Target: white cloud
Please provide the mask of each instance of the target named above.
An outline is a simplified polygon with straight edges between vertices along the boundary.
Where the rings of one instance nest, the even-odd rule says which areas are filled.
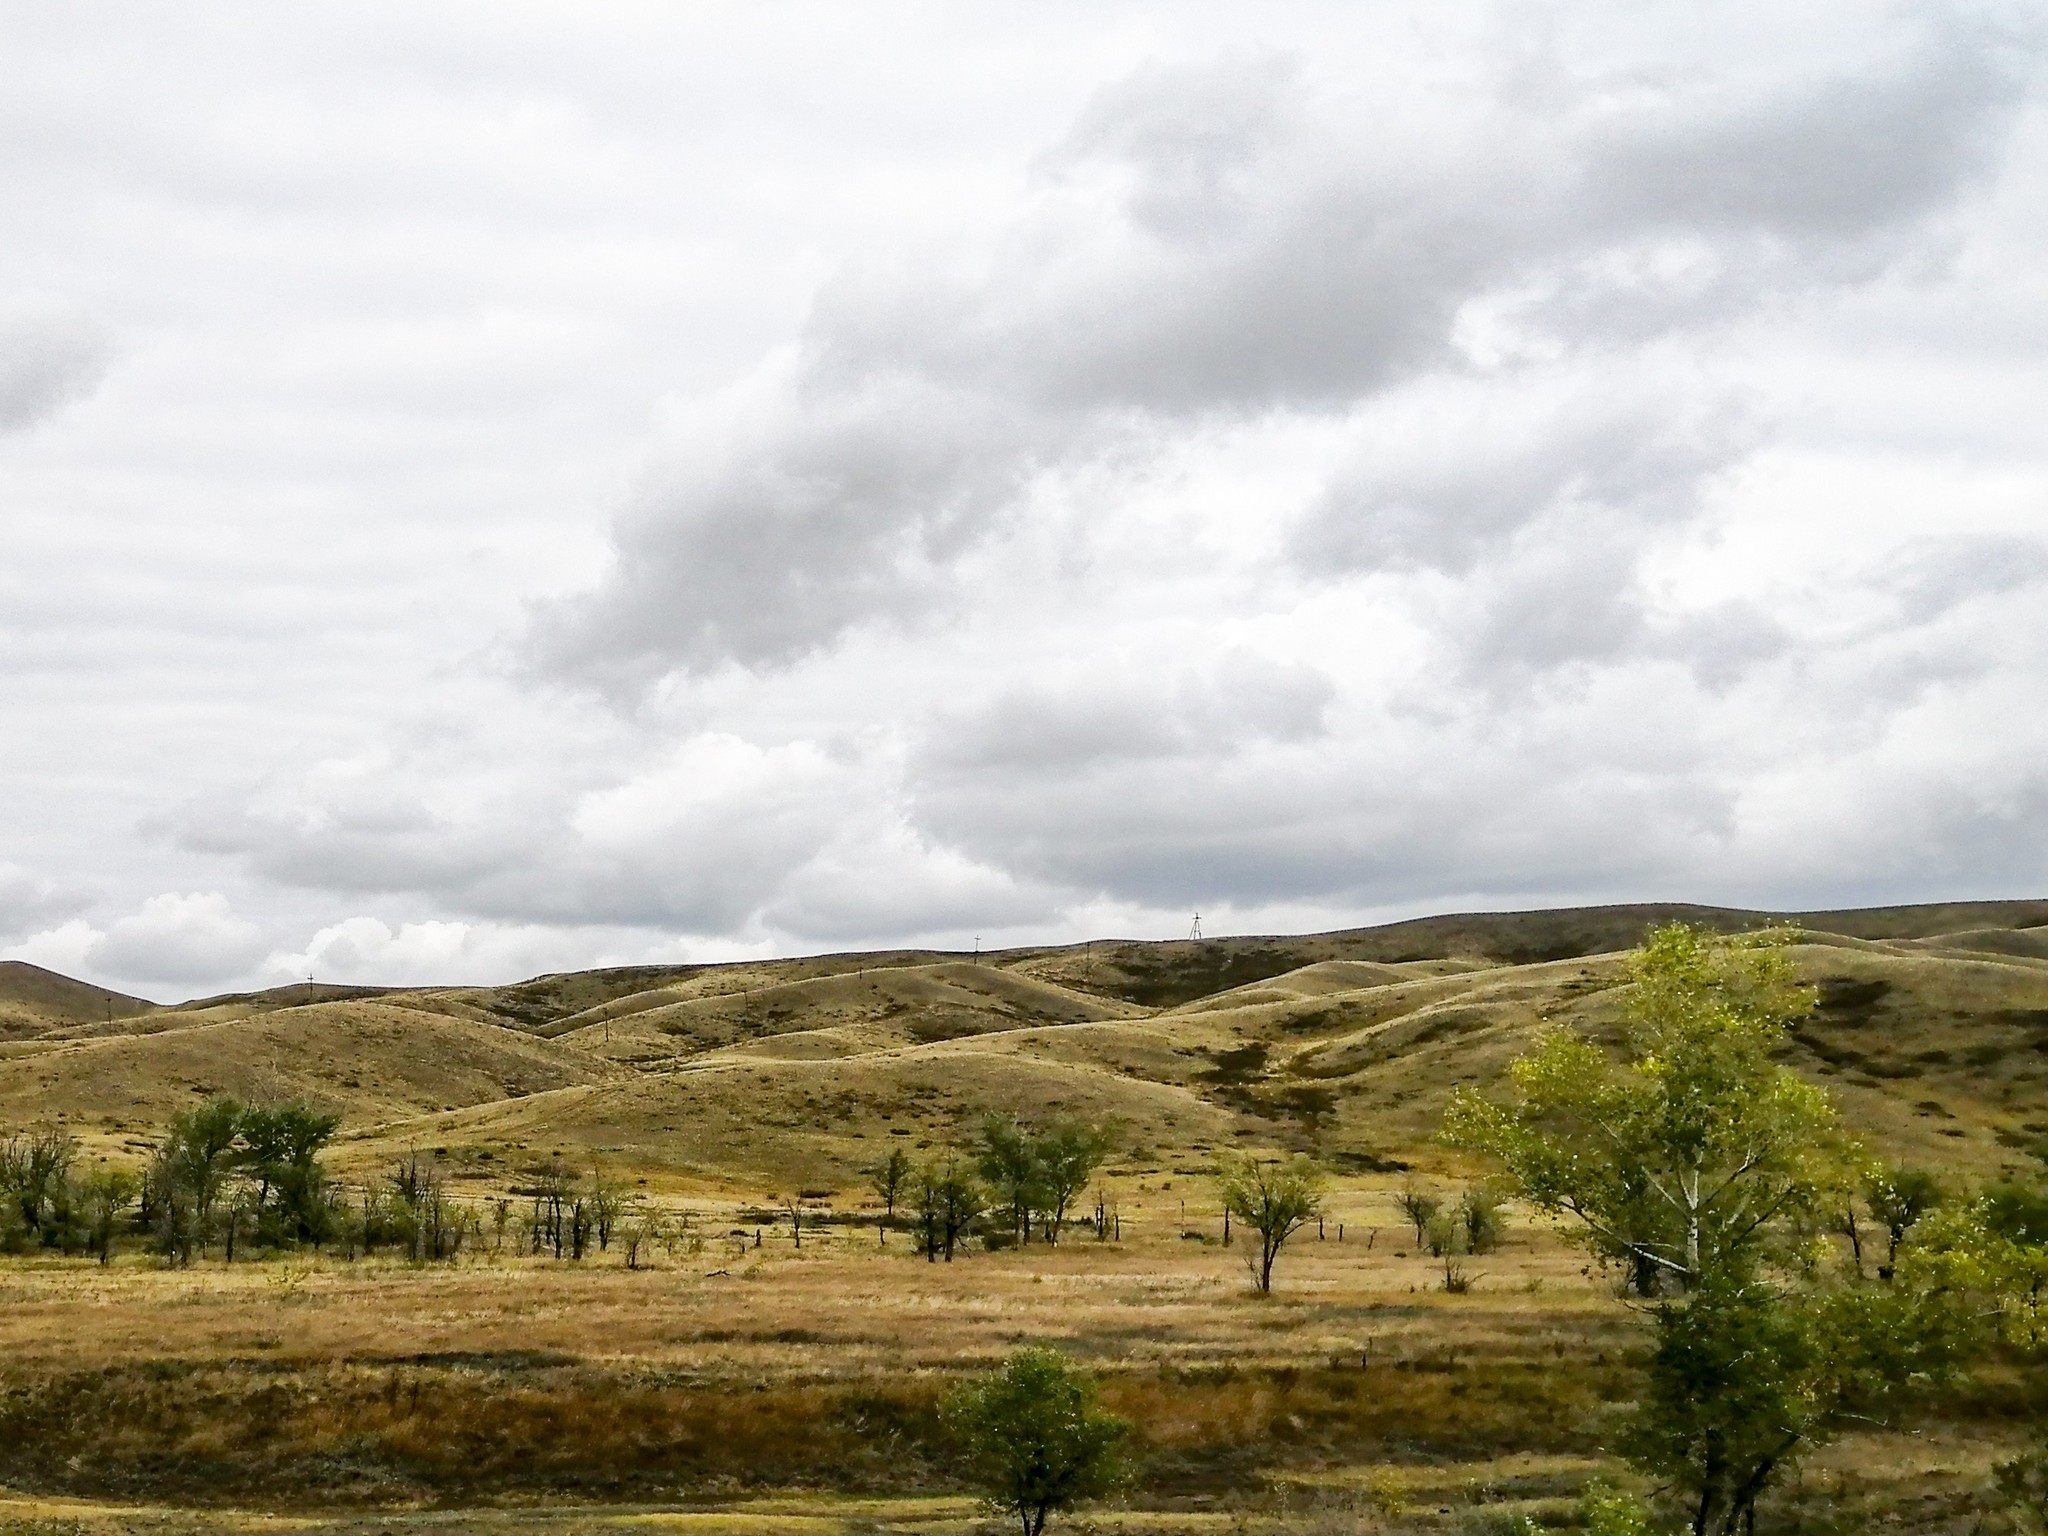
[[[1467,316],[1491,312],[1495,352],[1582,352],[1605,375],[1638,371],[1601,343],[1687,339],[1800,294],[1866,282],[1926,240],[1925,221],[1951,209],[1992,157],[2015,93],[1986,41],[1936,29],[1882,61],[1759,85],[1754,68],[1664,89],[1641,80],[1618,107],[1611,82],[1557,71],[1549,95],[1533,100],[1494,90],[1358,93],[1267,54],[1142,73],[1101,93],[1048,164],[1053,174],[991,247],[850,270],[822,290],[791,367],[745,432],[694,454],[620,526],[615,566],[593,594],[552,611],[540,643],[559,664],[604,679],[789,664],[867,621],[923,613],[959,552],[1001,532],[1048,474],[1115,455],[1143,462],[1167,440],[1269,412],[1344,412],[1413,380],[1460,377]],[[1655,519],[1733,453],[1712,397],[1606,404],[1600,420],[1550,423],[1475,481],[1466,453],[1425,453],[1396,486],[1362,494],[1387,527],[1348,550],[1472,536],[1435,527],[1466,502],[1465,522],[1516,521],[1516,505],[1575,494],[1618,503],[1622,521]],[[1519,379],[1522,413],[1544,381]],[[1328,526],[1315,542],[1341,548],[1348,535]]]
[[[590,961],[588,934],[565,935],[551,929],[433,920],[390,925],[375,916],[357,915],[319,929],[301,951],[272,953],[262,965],[269,983],[302,979],[380,985],[418,985],[484,983],[537,973],[554,965]]]
[[[33,934],[20,942],[0,951],[0,958],[23,961],[65,974],[78,975],[87,969],[103,935],[83,919],[74,918],[54,928]]]

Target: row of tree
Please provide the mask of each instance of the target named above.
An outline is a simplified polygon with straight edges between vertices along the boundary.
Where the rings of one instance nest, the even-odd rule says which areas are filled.
[[[137,1223],[163,1254],[183,1264],[219,1243],[230,1261],[239,1246],[281,1247],[326,1244],[344,1223],[339,1201],[318,1158],[339,1127],[338,1117],[298,1105],[248,1106],[232,1098],[217,1098],[175,1115],[144,1170],[138,1192]]]
[[[391,1250],[417,1262],[449,1261],[482,1237],[487,1211],[501,1251],[512,1223],[512,1200],[502,1198],[485,1207],[453,1197],[431,1163],[410,1152],[383,1175],[351,1191],[332,1182],[320,1158],[339,1128],[338,1117],[300,1105],[254,1106],[223,1096],[174,1115],[140,1174],[101,1165],[82,1170],[77,1142],[63,1129],[45,1128],[0,1140],[0,1251],[50,1250],[109,1258],[119,1238],[138,1237],[157,1254],[180,1266],[217,1251],[230,1261],[251,1251],[333,1247],[349,1257]],[[531,1200],[517,1233],[522,1250],[580,1260],[588,1249],[607,1250],[624,1223],[627,1205],[617,1187],[599,1177],[583,1178],[555,1164],[536,1172],[522,1194]],[[644,1221],[633,1233],[635,1262],[647,1237]]]
[[[1069,1225],[1079,1201],[1114,1144],[1110,1128],[1064,1117],[1033,1129],[1006,1115],[985,1118],[970,1146],[946,1149],[919,1161],[898,1147],[871,1174],[871,1186],[889,1223],[905,1217],[927,1259],[951,1261],[968,1237],[978,1232],[996,1242],[1026,1244],[1036,1235],[1054,1246]],[[1109,1237],[1111,1216],[1106,1204],[1098,1203],[1092,1224],[1098,1237]]]
[[[140,1180],[126,1171],[96,1168],[80,1172],[76,1142],[61,1129],[40,1129],[0,1140],[0,1251],[17,1252],[40,1249],[93,1254],[104,1259],[135,1200]]]

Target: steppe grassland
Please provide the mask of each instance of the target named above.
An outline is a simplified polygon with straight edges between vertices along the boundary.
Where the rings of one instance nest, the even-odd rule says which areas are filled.
[[[1618,1018],[1619,961],[1609,953],[1546,959],[1592,917],[1504,926],[1498,950],[1406,960],[1371,935],[1290,941],[1001,958],[857,957],[661,974],[632,985],[598,975],[374,997],[241,1000],[62,1027],[0,1047],[0,1124],[64,1115],[96,1156],[131,1159],[168,1114],[213,1091],[269,1101],[302,1096],[346,1118],[330,1162],[345,1181],[373,1180],[415,1150],[479,1209],[549,1158],[606,1175],[671,1212],[692,1208],[705,1243],[627,1273],[616,1250],[579,1265],[469,1252],[450,1269],[302,1259],[171,1272],[130,1256],[104,1272],[65,1260],[0,1264],[0,1383],[46,1411],[54,1452],[25,1484],[50,1492],[242,1502],[254,1508],[572,1499],[585,1487],[616,1506],[377,1516],[443,1530],[962,1526],[957,1480],[932,1460],[931,1407],[948,1384],[1024,1341],[1060,1341],[1102,1374],[1110,1401],[1138,1423],[1151,1470],[1135,1507],[1089,1517],[1107,1526],[1221,1531],[1283,1504],[1321,1503],[1334,1520],[1384,1506],[1395,1529],[1455,1529],[1480,1499],[1560,1515],[1606,1444],[1602,1399],[1632,1392],[1641,1323],[1550,1229],[1522,1218],[1464,1296],[1404,1242],[1386,1176],[1340,1178],[1322,1241],[1306,1233],[1283,1256],[1275,1298],[1254,1300],[1221,1236],[1207,1169],[1222,1148],[1316,1149],[1346,1171],[1398,1156],[1447,1186],[1468,1175],[1430,1141],[1453,1083],[1488,1084],[1547,1020],[1603,1035]],[[2038,927],[1928,937],[1811,933],[1795,952],[1824,1006],[1795,1039],[1795,1063],[1825,1083],[1873,1146],[1978,1180],[2025,1167],[2048,1127],[2048,936]],[[744,1210],[807,1188],[849,1212],[883,1151],[956,1145],[988,1110],[1113,1117],[1124,1131],[1108,1188],[1126,1235],[924,1265],[869,1226],[820,1228],[801,1250]],[[1950,1423],[1848,1441],[1815,1465],[1809,1484],[1842,1506],[1926,1507],[1925,1529],[1967,1529],[1963,1498],[2038,1406],[1995,1380]],[[117,1529],[243,1518],[82,1505],[20,1514],[27,1530]],[[676,1500],[716,1500],[727,1514],[675,1514]]]
[[[1310,1366],[1437,1354],[1554,1358],[1557,1342],[1633,1326],[1627,1311],[1545,1223],[1516,1222],[1502,1250],[1464,1263],[1480,1280],[1469,1295],[1443,1295],[1440,1264],[1421,1253],[1394,1208],[1387,1180],[1345,1181],[1333,1191],[1320,1240],[1313,1224],[1286,1248],[1272,1298],[1248,1293],[1241,1244],[1225,1249],[1207,1180],[1111,1181],[1125,1236],[1120,1243],[1073,1231],[1061,1242],[928,1264],[912,1252],[910,1234],[862,1224],[808,1228],[799,1251],[787,1226],[747,1220],[745,1207],[694,1207],[701,1252],[654,1250],[641,1271],[627,1270],[616,1248],[581,1264],[480,1252],[447,1267],[328,1258],[170,1270],[135,1258],[104,1269],[59,1260],[15,1261],[0,1269],[0,1354],[15,1365],[43,1370],[80,1370],[139,1355],[210,1362],[266,1354],[299,1362],[538,1352],[602,1361],[643,1361],[783,1381],[856,1380],[877,1372],[949,1371],[999,1358],[1023,1339],[1056,1340],[1103,1367]]]
[[[1344,1180],[1320,1241],[1311,1227],[1285,1253],[1274,1297],[1257,1299],[1210,1216],[1179,1225],[1179,1179],[1118,1190],[1127,1235],[1122,1245],[1075,1234],[1062,1243],[928,1264],[867,1226],[821,1228],[797,1251],[785,1230],[713,1241],[634,1273],[608,1253],[582,1265],[485,1255],[446,1268],[329,1260],[172,1271],[130,1262],[101,1271],[53,1262],[10,1265],[0,1283],[0,1351],[10,1383],[101,1378],[103,1407],[169,1373],[200,1401],[179,1420],[180,1448],[218,1479],[210,1492],[174,1487],[180,1503],[225,1498],[244,1507],[199,1514],[95,1499],[0,1502],[0,1531],[359,1530],[967,1530],[977,1512],[931,1479],[914,1446],[863,1471],[843,1435],[847,1403],[893,1405],[908,1425],[954,1380],[1028,1340],[1055,1339],[1095,1367],[1163,1475],[1148,1492],[1088,1518],[1092,1527],[1146,1532],[1286,1529],[1456,1531],[1481,1508],[1561,1514],[1586,1476],[1606,1471],[1604,1398],[1625,1392],[1640,1322],[1546,1223],[1516,1219],[1503,1249],[1470,1263],[1479,1283],[1463,1296],[1440,1290],[1441,1267],[1402,1237],[1387,1180]],[[2013,1438],[1991,1422],[1850,1440],[1813,1468],[1810,1489],[1875,1504],[1962,1502]],[[820,1467],[759,1491],[717,1459],[685,1475],[637,1442],[647,1433],[730,1438],[743,1456],[757,1437],[814,1445]],[[484,1434],[554,1454],[540,1487],[511,1475],[487,1493],[492,1509],[431,1513],[447,1497],[475,1503],[478,1488],[431,1452]],[[576,1506],[577,1468],[646,1461],[645,1497],[711,1499],[719,1513],[635,1506],[633,1478],[605,1484],[605,1508]],[[293,1475],[353,1448],[413,1466],[413,1477],[306,1491]],[[101,1480],[88,1468],[78,1491],[120,1492],[118,1445]],[[700,1226],[729,1233],[736,1208],[700,1210]],[[384,1513],[335,1514],[367,1499]],[[276,1417],[254,1433],[254,1409]]]
[[[1149,1454],[1174,1469],[1164,1509],[1356,1490],[1392,1459],[1416,1488],[1429,1476],[1467,1482],[1503,1456],[1556,1461],[1554,1481],[1583,1477],[1591,1464],[1586,1438],[1567,1422],[1525,1424],[1527,1396],[1495,1390],[1512,1376],[1542,1374],[1551,1407],[1590,1412],[1602,1382],[1618,1383],[1633,1330],[1625,1311],[1541,1228],[1519,1228],[1469,1295],[1445,1296],[1438,1267],[1401,1240],[1385,1183],[1347,1182],[1336,1191],[1322,1241],[1311,1228],[1292,1245],[1272,1299],[1250,1296],[1238,1246],[1226,1251],[1196,1186],[1118,1189],[1126,1240],[1105,1243],[1077,1233],[1063,1243],[926,1264],[897,1232],[883,1248],[871,1226],[819,1229],[798,1252],[785,1228],[753,1242],[725,1236],[634,1273],[608,1254],[581,1265],[491,1256],[439,1268],[342,1261],[165,1270],[132,1262],[97,1271],[52,1262],[10,1267],[0,1283],[0,1349],[13,1382],[96,1379],[102,1409],[135,1391],[134,1415],[161,1441],[165,1415],[142,1377],[174,1373],[210,1410],[183,1413],[176,1425],[187,1455],[203,1446],[220,1494],[295,1504],[282,1472],[373,1440],[386,1460],[404,1460],[416,1436],[459,1439],[464,1427],[517,1437],[530,1431],[510,1420],[544,1394],[557,1414],[548,1433],[595,1443],[556,1445],[557,1465],[621,1458],[603,1403],[642,1418],[641,1429],[700,1435],[705,1404],[727,1434],[727,1404],[758,1402],[765,1432],[833,1456],[849,1395],[923,1418],[950,1382],[1029,1341],[1054,1339],[1101,1371],[1108,1401],[1135,1421]],[[424,1498],[463,1480],[448,1468],[427,1466],[414,1483],[341,1493]],[[916,1452],[872,1471],[906,1489],[932,1482]],[[208,1417],[261,1407],[283,1419],[258,1436]],[[728,1500],[746,1493],[713,1458],[712,1476],[682,1480]],[[811,1482],[861,1486],[875,1479],[841,1467],[817,1471]],[[914,1502],[904,1517],[960,1519],[966,1511]],[[1187,1238],[1178,1211],[1183,1188],[1192,1198]],[[706,1210],[699,1226],[735,1230]]]

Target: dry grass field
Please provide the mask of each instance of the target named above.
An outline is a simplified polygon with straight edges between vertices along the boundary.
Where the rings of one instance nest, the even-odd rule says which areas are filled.
[[[450,1265],[312,1256],[171,1269],[136,1251],[105,1268],[61,1257],[0,1259],[0,1531],[965,1531],[980,1522],[935,1417],[946,1389],[1026,1342],[1055,1342],[1099,1374],[1107,1403],[1135,1423],[1141,1471],[1122,1498],[1075,1520],[1098,1531],[1483,1531],[1508,1512],[1565,1524],[1588,1476],[1613,1475],[1614,1408],[1634,1393],[1644,1321],[1549,1225],[1514,1212],[1504,1248],[1468,1262],[1474,1287],[1451,1295],[1392,1204],[1406,1176],[1452,1188],[1481,1174],[1432,1142],[1450,1088],[1488,1085],[1547,1021],[1605,1034],[1619,1018],[1620,952],[1669,915],[1740,928],[1760,916],[1682,907],[1443,918],[1356,933],[953,956],[898,954],[583,973],[499,988],[286,990],[164,1009],[14,966],[0,972],[0,1130],[60,1122],[98,1159],[133,1162],[168,1116],[213,1094],[314,1104],[344,1118],[329,1164],[343,1180],[369,1180],[414,1151],[480,1216],[548,1161],[605,1173],[679,1233],[628,1270],[618,1244],[577,1264],[516,1254],[486,1231]],[[2048,902],[1803,915],[1796,961],[1821,997],[1793,1052],[1872,1147],[1974,1180],[2038,1171],[2048,1144]],[[1117,1149],[1096,1189],[1122,1230],[927,1264],[899,1231],[880,1243],[863,1174],[895,1146],[917,1151],[959,1141],[988,1112],[1078,1115],[1117,1126]],[[1810,1464],[1769,1510],[1779,1529],[1969,1531],[1981,1520],[1988,1468],[2042,1423],[2048,1384],[2024,1361],[1996,1361],[1935,1417],[1847,1439]],[[1269,1298],[1248,1291],[1242,1245],[1223,1246],[1212,1166],[1231,1148],[1313,1151],[1336,1175],[1325,1221],[1288,1247]],[[772,1198],[801,1192],[830,1220],[795,1243]]]

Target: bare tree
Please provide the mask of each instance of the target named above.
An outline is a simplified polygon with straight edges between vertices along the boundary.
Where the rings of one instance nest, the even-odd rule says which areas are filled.
[[[635,1202],[630,1205],[623,1218],[620,1235],[628,1270],[639,1270],[643,1256],[669,1236],[659,1211],[651,1211]]]
[[[1429,1224],[1442,1208],[1442,1198],[1414,1180],[1409,1180],[1397,1194],[1396,1202],[1406,1221],[1415,1229],[1417,1246],[1423,1246],[1427,1241]]]
[[[546,1249],[556,1258],[561,1258],[570,1238],[568,1214],[577,1184],[575,1177],[559,1164],[549,1164],[533,1173],[531,1187],[532,1209],[529,1219],[532,1252],[537,1255]]]
[[[607,1251],[623,1207],[623,1196],[616,1185],[604,1179],[601,1174],[594,1174],[588,1195],[591,1226],[601,1252]]]
[[[912,1175],[913,1163],[902,1147],[892,1147],[888,1157],[870,1173],[870,1186],[885,1208],[885,1220],[893,1220],[896,1204]]]
[[[778,1196],[775,1203],[789,1215],[792,1227],[793,1245],[796,1250],[801,1251],[803,1225],[805,1214],[803,1196],[799,1193],[791,1193]]]

